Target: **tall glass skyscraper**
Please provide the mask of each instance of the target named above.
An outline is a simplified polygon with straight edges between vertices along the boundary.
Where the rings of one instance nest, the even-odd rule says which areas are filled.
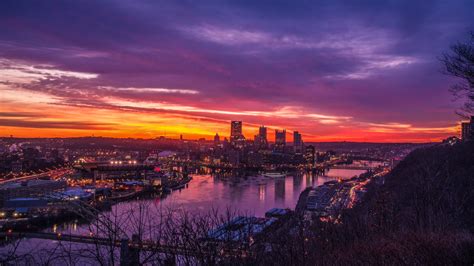
[[[230,136],[231,140],[235,140],[240,138],[243,136],[242,131],[242,121],[231,121],[231,131]]]

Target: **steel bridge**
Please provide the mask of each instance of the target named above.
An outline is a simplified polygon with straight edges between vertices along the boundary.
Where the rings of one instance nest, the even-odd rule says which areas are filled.
[[[210,251],[201,250],[200,252],[196,252],[196,250],[181,246],[175,245],[168,245],[149,240],[140,240],[137,235],[132,236],[132,240],[127,238],[119,239],[115,239],[95,236],[81,235],[77,235],[58,233],[34,232],[0,232],[0,238],[6,240],[10,240],[24,238],[39,239],[59,241],[95,245],[114,247],[120,248],[120,265],[139,265],[139,252],[144,251],[153,252],[157,254],[167,254],[175,256],[178,255],[198,257],[204,255],[211,254]]]

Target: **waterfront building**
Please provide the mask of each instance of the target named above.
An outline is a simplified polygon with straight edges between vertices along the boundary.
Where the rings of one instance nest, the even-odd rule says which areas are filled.
[[[263,154],[262,154],[259,152],[250,151],[246,156],[246,162],[247,166],[253,166],[258,167],[262,165],[264,161]]]
[[[234,167],[236,167],[240,165],[241,155],[240,157],[240,152],[236,150],[230,150],[227,155],[229,157],[227,158],[229,163],[230,164]]]
[[[11,198],[39,197],[49,193],[65,190],[67,186],[67,181],[43,180],[39,179],[37,180],[31,180],[24,182],[16,182],[7,184],[0,187],[0,207],[4,204],[6,200],[13,199]]]
[[[42,198],[13,198],[5,201],[4,206],[6,209],[27,208],[46,208],[48,203],[46,199]]]
[[[304,158],[307,165],[307,166],[312,167],[314,167],[317,159],[316,155],[316,151],[314,146],[310,145],[310,146],[305,147],[305,151]]]

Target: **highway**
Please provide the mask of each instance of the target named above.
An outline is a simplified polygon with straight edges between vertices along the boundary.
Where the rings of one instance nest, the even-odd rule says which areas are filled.
[[[0,186],[11,183],[25,181],[49,177],[52,179],[58,179],[68,174],[72,174],[74,171],[73,169],[65,167],[66,168],[61,168],[52,170],[45,172],[36,174],[28,175],[0,181]]]

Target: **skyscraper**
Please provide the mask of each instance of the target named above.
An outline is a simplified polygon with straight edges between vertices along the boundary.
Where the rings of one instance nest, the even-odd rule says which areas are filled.
[[[281,131],[277,129],[275,131],[275,150],[282,152],[284,151],[286,144],[286,129],[285,129]]]
[[[242,121],[231,121],[231,131],[230,135],[231,141],[237,139],[238,139],[243,136],[242,131]]]
[[[233,146],[237,148],[242,148],[245,144],[245,138],[242,132],[242,121],[231,121],[231,128],[230,141]]]
[[[216,135],[214,137],[214,142],[215,144],[219,144],[220,142],[220,138],[217,132]]]
[[[254,142],[257,147],[260,148],[266,148],[267,146],[267,128],[264,126],[260,126],[259,130],[259,134],[255,136]]]
[[[262,141],[264,141],[266,144],[267,140],[267,128],[264,126],[260,126],[259,131],[259,135],[258,135]]]
[[[303,151],[303,142],[301,134],[297,131],[294,131],[293,136],[293,144],[294,152],[297,153],[302,153]]]

